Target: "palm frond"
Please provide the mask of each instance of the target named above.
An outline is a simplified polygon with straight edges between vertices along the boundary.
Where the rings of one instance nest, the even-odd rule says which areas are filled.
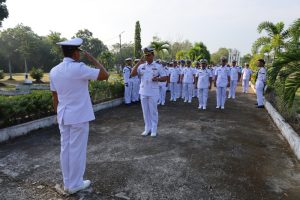
[[[263,22],[259,24],[257,29],[258,33],[261,33],[264,29],[270,37],[271,37],[276,34],[278,33],[276,26],[271,22],[267,21],[266,21],[264,22]]]
[[[291,108],[293,104],[295,97],[295,95],[297,91],[300,87],[300,71],[297,71],[289,75],[287,79],[286,78],[285,87],[284,96],[284,100],[287,104],[289,108]]]
[[[261,37],[257,39],[252,46],[252,52],[253,54],[257,53],[260,47],[268,44],[272,41],[271,40],[269,37]]]

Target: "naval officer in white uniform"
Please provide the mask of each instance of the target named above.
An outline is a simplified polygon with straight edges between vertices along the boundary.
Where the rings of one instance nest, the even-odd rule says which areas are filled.
[[[222,57],[221,60],[221,66],[217,67],[215,71],[215,77],[214,84],[216,88],[217,104],[216,108],[219,109],[219,108],[224,109],[225,107],[226,95],[226,91],[227,87],[230,87],[230,68],[227,67],[227,59],[226,57]]]
[[[208,62],[206,59],[202,59],[200,60],[201,66],[201,68],[197,70],[196,75],[196,84],[198,91],[198,95],[199,105],[198,109],[202,109],[205,110],[207,105],[208,94],[208,90],[211,89],[212,79],[212,71],[206,67]]]
[[[129,58],[125,59],[126,66],[124,66],[123,71],[123,77],[125,90],[124,88],[124,94],[125,104],[128,105],[130,104],[132,100],[133,90],[133,83],[131,75],[132,59],[133,58]]]
[[[78,38],[74,38],[74,39],[57,43],[57,44],[61,46],[64,56],[64,60],[50,71],[50,88],[52,92],[54,109],[57,113],[57,119],[61,136],[61,149],[60,158],[63,177],[64,189],[68,193],[73,194],[90,186],[91,181],[82,179],[85,171],[86,161],[86,152],[89,130],[89,121],[94,120],[95,118],[89,93],[88,88],[89,80],[104,80],[108,79],[108,74],[104,67],[92,56],[88,53],[84,51],[83,53],[87,58],[96,68],[96,69],[89,67],[80,61],[80,50],[79,48],[82,43],[82,39]]]
[[[257,103],[257,108],[264,108],[264,96],[263,96],[265,85],[266,87],[267,71],[265,67],[265,61],[263,59],[259,59],[257,63],[259,69],[257,73],[256,80],[255,89],[256,87]]]
[[[230,68],[230,85],[228,98],[236,99],[235,98],[236,92],[236,88],[239,80],[241,69],[240,71],[240,67],[236,66],[236,62],[234,59],[232,62],[232,66]]]
[[[168,78],[166,73],[162,66],[154,61],[154,49],[149,47],[143,49],[144,55],[140,60],[134,67],[132,70],[131,75],[134,76],[138,74],[141,79],[140,89],[141,101],[142,108],[145,125],[145,129],[142,135],[147,136],[151,132],[151,137],[156,137],[157,135],[158,115],[157,104],[159,96],[159,82],[165,82]],[[143,64],[145,58],[146,62]]]
[[[242,79],[243,93],[248,93],[249,83],[250,79],[251,81],[252,70],[249,68],[249,64],[247,63],[245,63],[245,66],[242,71]]]

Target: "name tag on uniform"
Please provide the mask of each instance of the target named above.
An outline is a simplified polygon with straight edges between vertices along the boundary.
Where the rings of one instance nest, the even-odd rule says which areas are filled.
[[[157,68],[152,68],[152,70],[157,70]]]

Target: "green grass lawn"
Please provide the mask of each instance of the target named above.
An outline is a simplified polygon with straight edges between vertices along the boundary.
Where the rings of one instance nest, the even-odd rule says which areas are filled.
[[[13,79],[15,80],[8,80],[9,78],[9,74],[5,74],[5,75],[4,79],[0,80],[0,82],[5,83],[14,84],[18,84],[23,83],[24,79],[24,73],[14,73],[13,75]],[[121,80],[123,78],[120,75],[113,71],[114,72],[108,72],[110,73],[109,82],[113,82],[117,80]],[[49,73],[44,73],[42,80],[45,83],[49,83]],[[35,80],[33,79],[32,79],[29,75],[29,79],[33,81]]]

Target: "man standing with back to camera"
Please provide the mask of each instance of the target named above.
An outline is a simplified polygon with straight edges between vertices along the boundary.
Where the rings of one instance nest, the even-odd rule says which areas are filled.
[[[64,56],[64,60],[50,71],[50,88],[52,92],[54,109],[57,114],[57,119],[61,136],[61,149],[60,158],[63,177],[64,189],[66,193],[73,194],[89,187],[91,183],[89,180],[83,180],[86,164],[86,152],[89,130],[89,122],[95,119],[91,101],[88,89],[89,80],[107,80],[109,76],[105,68],[91,55],[85,51],[82,52],[86,57],[96,68],[96,69],[89,67],[83,63],[79,62],[81,49],[79,48],[83,42],[81,38],[76,38],[58,43],[57,44],[61,46]]]

